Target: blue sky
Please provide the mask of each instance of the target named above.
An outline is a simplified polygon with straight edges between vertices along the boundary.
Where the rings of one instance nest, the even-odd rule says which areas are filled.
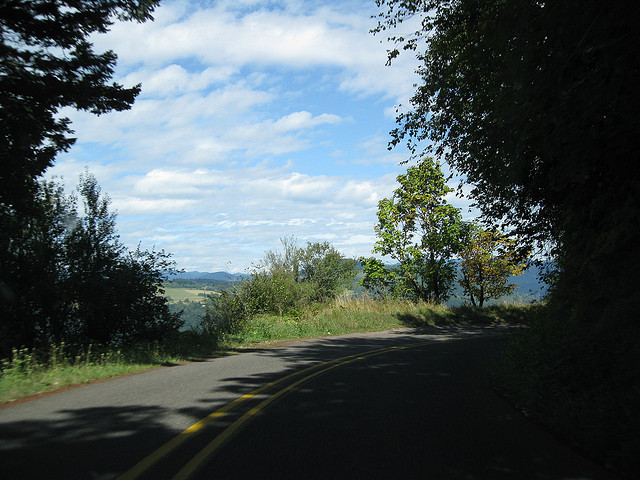
[[[373,246],[377,203],[396,189],[395,177],[405,171],[406,149],[386,150],[397,105],[407,105],[417,79],[414,74],[415,60],[409,55],[402,56],[390,67],[385,66],[388,45],[369,33],[377,10],[374,0],[304,1],[223,0],[219,1],[166,1],[155,13],[155,22],[115,24],[109,33],[92,38],[97,51],[112,49],[119,55],[115,79],[128,87],[142,82],[142,93],[131,110],[98,116],[71,110],[61,112],[71,118],[78,141],[70,151],[60,156],[47,175],[60,177],[70,191],[85,168],[95,175],[118,215],[118,231],[125,246],[170,251],[179,268],[187,270],[244,272],[268,250],[279,249],[281,237],[294,235],[302,246],[308,241],[328,241],[347,256],[369,255]],[[468,202],[451,196],[450,202],[466,211]]]

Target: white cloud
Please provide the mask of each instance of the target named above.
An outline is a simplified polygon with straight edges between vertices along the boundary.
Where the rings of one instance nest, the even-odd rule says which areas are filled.
[[[190,72],[180,65],[176,64],[172,64],[163,68],[157,69],[146,68],[130,73],[120,81],[125,85],[142,84],[145,96],[165,96],[178,93],[184,93],[203,90],[212,85],[227,81],[238,71],[230,66],[210,67],[200,71]]]
[[[179,253],[180,263],[186,262],[185,243],[187,239],[199,245],[215,238],[216,247],[233,241],[238,242],[236,251],[229,254],[228,259],[237,258],[239,253],[253,243],[259,245],[248,259],[256,262],[267,249],[278,248],[277,239],[292,233],[302,241],[328,240],[352,249],[360,246],[360,254],[366,253],[370,248],[373,229],[371,220],[380,186],[385,183],[324,175],[313,176],[300,173],[258,166],[240,170],[174,170],[156,169],[137,177],[120,180],[130,186],[124,190],[113,183],[115,190],[131,192],[113,196],[113,205],[126,220],[120,223],[121,235],[126,244],[136,245],[141,236],[146,239],[145,248],[155,247]],[[363,211],[371,218],[363,222]],[[217,258],[219,262],[227,259]],[[146,215],[142,221],[140,215]]]
[[[257,9],[233,8],[235,2],[221,2],[195,11],[185,12],[182,2],[171,2],[158,8],[155,21],[142,24],[116,22],[109,34],[96,37],[96,45],[102,49],[112,49],[118,53],[120,63],[127,69],[143,63],[161,71],[167,82],[161,83],[161,77],[148,76],[150,92],[175,88],[183,89],[193,85],[190,80],[185,83],[175,83],[185,74],[171,65],[177,62],[194,61],[214,69],[212,79],[221,74],[228,74],[249,65],[266,67],[274,65],[301,70],[314,67],[336,67],[344,70],[339,85],[348,91],[369,95],[381,93],[391,98],[406,99],[413,89],[415,62],[411,55],[400,56],[392,67],[385,67],[386,47],[380,43],[384,36],[375,37],[368,32],[376,23],[369,17],[377,12],[374,5],[367,6],[360,3],[337,2],[330,5],[318,6],[311,2],[298,3],[298,8],[269,9],[265,2],[251,2]],[[132,74],[130,80],[135,81],[143,76]]]
[[[335,124],[341,122],[342,120],[339,116],[325,113],[315,117],[313,117],[311,113],[306,111],[301,111],[292,113],[281,118],[273,124],[275,130],[283,132],[299,130],[311,128],[323,124]]]
[[[386,47],[369,33],[376,7],[359,1],[227,0],[208,2],[164,1],[155,14],[156,21],[143,24],[117,22],[109,34],[96,37],[96,51],[112,49],[120,56],[115,79],[128,87],[142,82],[142,93],[131,110],[98,116],[66,109],[63,113],[71,118],[79,141],[70,152],[60,157],[50,174],[63,174],[73,186],[86,164],[112,199],[121,236],[126,245],[162,248],[174,254],[179,266],[187,269],[240,271],[259,259],[267,249],[279,248],[280,237],[294,234],[301,242],[328,240],[348,255],[365,255],[371,252],[377,202],[393,192],[396,176],[406,169],[398,164],[407,158],[406,151],[387,152],[387,132],[395,125],[385,112],[395,103],[406,102],[414,84],[410,55],[400,59],[392,68],[385,67]]]
[[[189,199],[163,198],[153,199],[118,195],[112,198],[113,206],[120,215],[162,214],[173,213],[181,213],[188,210],[198,203],[197,200]]]

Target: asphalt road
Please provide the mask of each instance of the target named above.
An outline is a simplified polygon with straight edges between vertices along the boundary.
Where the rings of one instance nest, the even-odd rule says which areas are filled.
[[[586,459],[520,414],[490,389],[485,371],[494,356],[505,346],[508,334],[502,329],[480,329],[420,332],[407,330],[301,341],[286,347],[250,351],[221,358],[159,369],[62,392],[30,402],[0,409],[0,479],[201,478],[205,479],[415,478],[436,479],[607,479],[616,477]]]

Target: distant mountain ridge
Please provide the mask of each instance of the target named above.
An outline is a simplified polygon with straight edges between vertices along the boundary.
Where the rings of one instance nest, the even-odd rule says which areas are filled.
[[[509,278],[510,283],[514,283],[516,287],[513,295],[527,301],[534,300],[540,300],[546,292],[547,286],[539,282],[538,277],[540,271],[537,266],[532,266],[521,275]],[[178,279],[189,280],[231,282],[236,282],[250,276],[245,273],[231,273],[222,271],[212,272],[189,271],[187,272],[181,272],[170,276],[169,281]],[[454,298],[462,296],[462,290],[456,283]],[[461,302],[454,300],[449,303],[456,304]]]
[[[209,272],[191,271],[189,272],[181,272],[170,276],[170,280],[175,279],[197,279],[208,280],[231,281],[237,281],[250,275],[242,273],[232,273],[220,271],[216,272]]]

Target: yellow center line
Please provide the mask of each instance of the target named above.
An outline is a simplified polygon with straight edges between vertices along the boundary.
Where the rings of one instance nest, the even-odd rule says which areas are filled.
[[[300,385],[320,375],[344,365],[363,359],[392,351],[418,347],[427,344],[432,343],[432,341],[426,341],[404,346],[398,346],[377,350],[364,355],[360,354],[353,355],[336,360],[345,360],[340,362],[306,376],[289,385],[268,397],[258,405],[247,412],[229,426],[195,456],[174,476],[172,480],[186,480],[189,478],[205,465],[208,460],[216,451],[263,409],[278,398],[294,389]]]
[[[236,407],[246,401],[258,395],[266,390],[312,370],[348,359],[352,359],[362,354],[358,353],[324,362],[314,365],[287,375],[277,380],[268,383],[242,396],[237,398],[189,427],[146,457],[120,476],[117,480],[132,480],[136,479],[186,441],[194,434],[200,431],[215,420],[227,415]],[[397,347],[389,347],[378,350],[374,352],[381,353],[399,348]]]

